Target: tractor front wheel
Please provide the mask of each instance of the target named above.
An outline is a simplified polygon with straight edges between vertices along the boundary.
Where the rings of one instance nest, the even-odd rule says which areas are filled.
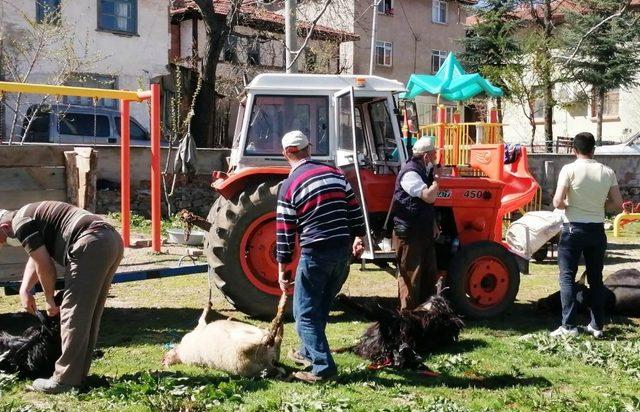
[[[207,257],[216,285],[235,308],[251,316],[270,320],[274,316],[281,292],[278,281],[278,265],[276,259],[276,202],[278,186],[277,182],[264,182],[255,187],[245,189],[236,199],[219,198],[213,206],[209,218],[212,222],[212,226],[208,234],[205,245]],[[299,256],[298,248],[294,254],[294,266]]]
[[[450,296],[453,305],[461,314],[469,318],[478,319],[490,318],[502,313],[513,303],[518,292],[520,279],[518,267],[516,260],[505,248],[495,242],[479,242],[463,246],[452,261],[447,278],[450,286]]]

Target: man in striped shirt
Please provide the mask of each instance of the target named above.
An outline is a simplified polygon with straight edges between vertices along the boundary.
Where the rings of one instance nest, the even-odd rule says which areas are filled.
[[[332,302],[346,279],[352,254],[358,257],[364,250],[361,237],[365,234],[363,214],[353,191],[343,174],[336,168],[310,159],[308,139],[301,131],[291,131],[282,138],[283,154],[291,166],[290,175],[283,183],[279,191],[277,206],[277,260],[279,264],[279,279],[282,290],[286,292],[294,283],[285,277],[285,266],[291,262],[297,234],[302,252],[296,273],[293,308],[297,331],[301,341],[300,351],[292,351],[289,355],[297,364],[311,367],[311,372],[301,371],[294,373],[294,378],[311,383],[330,378],[338,371],[331,355],[325,331]]]

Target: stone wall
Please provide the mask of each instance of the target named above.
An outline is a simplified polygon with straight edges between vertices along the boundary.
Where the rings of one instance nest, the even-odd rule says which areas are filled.
[[[631,154],[629,155],[598,155],[597,160],[609,166],[615,171],[624,200],[632,200],[636,202],[640,202],[640,154]],[[550,205],[556,187],[558,175],[563,166],[575,160],[575,155],[559,154],[529,154],[529,167],[532,173],[542,187],[543,191],[543,204]]]
[[[169,199],[172,214],[184,208],[202,216],[206,216],[216,197],[216,192],[210,187],[212,170],[227,170],[226,158],[229,154],[229,150],[223,149],[198,149],[197,158],[197,175],[188,178],[179,174],[173,192]],[[97,213],[103,213],[116,212],[120,211],[120,165],[118,148],[104,148],[99,148],[98,170]],[[131,194],[131,208],[132,212],[146,217],[150,217],[150,156],[148,148],[132,148],[130,156]],[[168,212],[166,199],[163,192],[162,199],[162,212],[165,217]],[[170,193],[173,180],[173,175],[166,175],[167,189]],[[167,150],[163,150],[161,165],[163,171],[166,163]],[[172,156],[170,163],[174,161]]]
[[[188,180],[183,176],[178,176],[172,195],[169,199],[172,215],[182,209],[187,209],[201,216],[207,216],[210,208],[217,196],[216,192],[210,187],[210,175],[201,174]],[[131,188],[131,212],[150,218],[150,203],[151,193],[149,180],[142,180],[138,186]],[[119,184],[115,187],[103,187],[97,191],[97,213],[120,212],[120,193]],[[165,217],[168,213],[167,202],[163,192],[162,203],[162,212]],[[167,189],[171,191],[172,176],[167,176]]]

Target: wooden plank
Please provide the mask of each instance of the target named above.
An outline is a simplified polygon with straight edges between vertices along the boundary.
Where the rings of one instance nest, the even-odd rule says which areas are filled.
[[[24,264],[27,260],[28,256],[22,247],[14,247],[4,246],[0,251],[0,264]]]
[[[0,195],[0,208],[8,209],[10,210],[17,209],[29,203],[47,200],[67,201],[65,190],[27,190],[25,191],[14,191],[2,192]]]
[[[12,264],[0,264],[0,282],[17,281],[21,281],[24,269],[24,263],[14,263]]]
[[[24,273],[24,269],[27,259],[25,258],[24,262],[16,263],[0,263],[0,283],[9,282],[20,282]],[[63,277],[66,269],[56,263],[55,266],[56,268],[57,278]]]
[[[21,168],[9,167],[10,168],[0,167],[0,192],[47,189],[66,190],[65,173],[65,167],[25,167]]]
[[[0,167],[9,167],[64,166],[64,160],[63,151],[69,146],[55,145],[34,145],[8,146],[2,145],[0,148]]]

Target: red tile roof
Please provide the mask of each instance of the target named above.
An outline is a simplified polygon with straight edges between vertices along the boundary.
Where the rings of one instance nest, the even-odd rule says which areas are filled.
[[[240,7],[242,15],[240,24],[246,26],[258,29],[281,33],[284,32],[284,17],[278,13],[272,12],[258,6],[256,1],[249,0],[245,0]],[[359,36],[353,33],[320,25],[316,25],[311,38],[314,39],[346,41],[355,41],[359,39]],[[195,15],[199,15],[199,10],[193,0],[174,0],[170,12],[173,20],[177,21],[180,16]],[[211,0],[216,14],[228,15],[231,10],[231,3],[227,0]],[[309,22],[298,21],[298,30],[305,36],[311,25]]]

